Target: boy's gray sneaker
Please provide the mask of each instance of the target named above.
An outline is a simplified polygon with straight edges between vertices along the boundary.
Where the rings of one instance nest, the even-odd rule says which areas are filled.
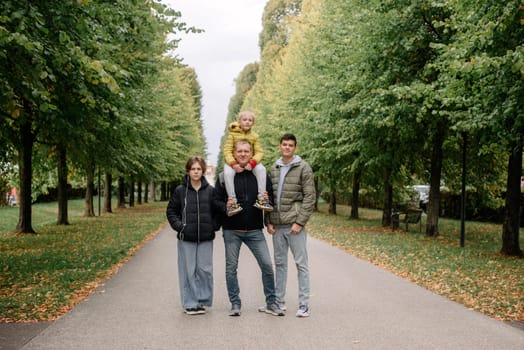
[[[310,314],[309,309],[307,305],[300,305],[298,311],[297,309],[296,317],[309,317]]]
[[[231,310],[229,314],[229,316],[240,316],[241,312],[241,306],[238,304],[233,304]]]
[[[268,304],[264,306],[259,307],[258,311],[260,312],[264,312],[275,316],[284,316],[285,314],[276,303],[272,303],[274,304]]]

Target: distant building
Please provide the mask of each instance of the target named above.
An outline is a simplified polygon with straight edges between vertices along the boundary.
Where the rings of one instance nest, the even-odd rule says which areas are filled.
[[[215,181],[216,167],[213,165],[207,165],[206,169],[206,173],[205,175],[206,179],[209,183],[214,185]]]

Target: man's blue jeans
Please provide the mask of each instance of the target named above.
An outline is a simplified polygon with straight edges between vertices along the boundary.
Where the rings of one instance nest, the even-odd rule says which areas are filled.
[[[298,284],[298,294],[299,306],[303,305],[307,306],[309,303],[310,285],[308,264],[307,241],[307,231],[304,226],[299,234],[291,234],[291,225],[278,225],[273,236],[273,242],[276,276],[276,294],[277,302],[281,303],[285,303],[285,299],[288,267],[288,251],[290,250],[294,258],[297,270]]]
[[[226,281],[229,299],[232,304],[241,305],[240,292],[237,275],[239,255],[242,243],[246,244],[256,259],[262,273],[262,282],[267,305],[275,302],[275,292],[274,275],[272,263],[267,243],[262,230],[258,230],[247,232],[223,229],[223,234],[225,247],[226,267]]]

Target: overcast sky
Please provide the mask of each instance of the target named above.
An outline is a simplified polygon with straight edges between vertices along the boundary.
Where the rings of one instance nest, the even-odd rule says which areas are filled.
[[[184,35],[177,51],[178,55],[183,58],[185,63],[195,69],[203,94],[203,108],[204,134],[207,141],[208,163],[216,165],[220,142],[224,129],[229,101],[235,91],[235,80],[242,69],[248,64],[259,60],[258,36],[262,28],[262,16],[266,0],[164,0],[162,1],[182,14],[181,20],[189,25],[204,29],[205,33]]]

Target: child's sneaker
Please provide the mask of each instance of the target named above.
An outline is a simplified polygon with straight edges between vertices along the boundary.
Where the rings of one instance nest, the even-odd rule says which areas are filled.
[[[258,199],[253,206],[259,209],[264,211],[269,212],[273,211],[273,206],[271,206],[267,200],[262,199]]]
[[[237,203],[233,203],[232,205],[227,208],[226,212],[228,217],[230,217],[242,211],[244,209]]]

